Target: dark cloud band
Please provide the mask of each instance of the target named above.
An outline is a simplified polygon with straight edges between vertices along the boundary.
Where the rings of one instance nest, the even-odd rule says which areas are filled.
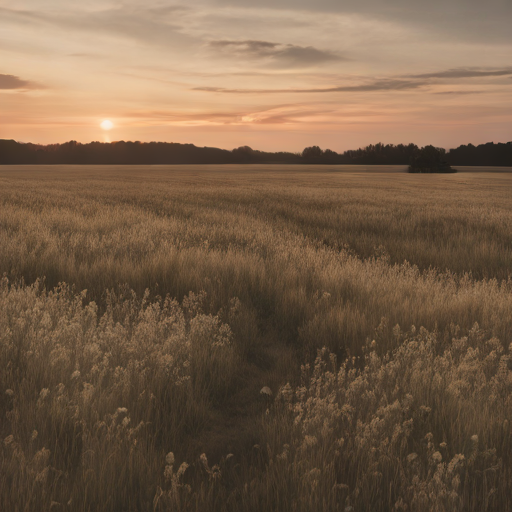
[[[0,90],[19,90],[38,89],[43,88],[36,83],[20,79],[19,77],[12,75],[0,74]]]
[[[351,86],[341,86],[321,88],[267,89],[236,89],[217,87],[198,87],[191,89],[198,91],[239,94],[266,94],[289,93],[321,93],[354,92],[393,91],[401,91],[412,90],[435,84],[437,79],[454,79],[488,77],[503,77],[512,76],[512,68],[506,68],[493,70],[479,69],[454,69],[432,73],[412,75],[403,78],[395,79],[394,78],[375,80],[368,83]],[[454,94],[455,92],[442,92],[438,94]],[[470,92],[457,92],[459,94],[467,94]],[[471,91],[471,93],[476,93],[476,91]]]
[[[425,79],[432,78],[468,78],[491,77],[495,77],[508,76],[512,75],[512,68],[493,70],[471,69],[462,68],[460,69],[454,69],[438,72],[415,75],[412,75],[416,78],[421,78]]]
[[[219,51],[230,56],[238,56],[245,59],[249,58],[256,59],[267,59],[281,65],[279,66],[294,67],[311,66],[334,61],[347,60],[343,57],[330,51],[321,50],[311,46],[306,47],[290,44],[286,44],[255,40],[242,40],[238,41],[224,40],[217,40],[209,42],[209,47]]]

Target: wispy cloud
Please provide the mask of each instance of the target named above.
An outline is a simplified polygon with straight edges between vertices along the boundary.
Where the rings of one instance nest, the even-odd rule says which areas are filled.
[[[333,109],[319,108],[313,105],[301,104],[285,104],[283,105],[275,105],[264,108],[252,110],[243,110],[208,112],[186,112],[159,110],[128,112],[124,114],[124,118],[145,122],[152,124],[157,123],[183,125],[246,125],[255,124],[259,125],[274,124],[293,124],[302,123],[309,119],[330,114]]]
[[[396,91],[401,91],[420,88],[430,83],[426,81],[412,80],[384,79],[362,84],[351,86],[340,86],[321,88],[294,88],[272,89],[244,89],[242,88],[234,89],[218,87],[196,87],[191,90],[221,93],[248,94],[265,94],[288,93],[325,93],[348,92]]]
[[[458,90],[454,90],[450,91],[439,91],[434,93],[434,94],[439,95],[465,95],[482,94],[489,91],[475,90],[464,90],[456,91]]]
[[[277,63],[281,66],[294,67],[307,67],[333,61],[348,60],[345,58],[332,52],[318,49],[312,46],[302,46],[264,41],[256,40],[216,40],[209,43],[210,48],[231,56],[238,56],[243,58],[264,59]]]
[[[229,88],[210,86],[196,87],[191,90],[209,92],[239,94],[272,94],[285,93],[289,94],[304,93],[325,93],[348,92],[401,91],[419,89],[431,85],[435,85],[440,79],[457,80],[466,78],[499,77],[505,77],[512,76],[512,68],[505,68],[492,70],[479,68],[460,68],[436,72],[403,76],[398,78],[388,78],[378,79],[355,85],[348,85],[328,87],[308,88],[257,89],[241,88]],[[435,94],[476,94],[484,91],[441,91]],[[262,51],[266,51],[263,42],[257,42],[261,44]]]
[[[153,110],[149,111],[145,111],[127,112],[124,116],[128,118],[154,121],[161,122],[177,123],[186,122],[200,122],[222,124],[229,124],[246,115],[242,113],[224,112],[213,112],[191,113],[161,110]]]
[[[443,71],[430,73],[411,75],[410,76],[418,78],[456,78],[454,79],[465,78],[494,77],[508,76],[512,75],[512,68],[497,69],[493,70],[466,68],[457,68]]]
[[[445,39],[460,39],[468,41],[510,43],[512,39],[512,32],[509,27],[512,13],[512,3],[508,0],[444,0],[390,0],[386,1],[380,0],[302,0],[259,0],[256,7],[254,0],[209,0],[215,4],[231,6],[237,8],[244,7],[254,9],[284,11],[299,11],[308,12],[313,15],[319,13],[330,13],[334,16],[341,13],[355,14],[368,17],[391,20],[424,32],[438,35]]]
[[[192,43],[199,43],[196,39],[184,33],[178,19],[178,14],[187,10],[179,8],[155,9],[143,9],[136,7],[117,7],[92,11],[84,11],[65,7],[61,11],[33,10],[23,10],[0,7],[0,15],[10,22],[29,27],[53,27],[61,31],[76,31],[94,34],[95,38],[99,34],[110,38],[115,37],[131,40],[150,45],[175,48],[185,48]]]
[[[101,56],[102,55],[92,53],[82,52],[76,52],[78,53],[74,53],[68,54],[69,57],[82,58],[100,58]]]
[[[13,75],[0,74],[0,90],[28,90],[41,89],[44,87],[36,83],[22,79],[17,76]]]

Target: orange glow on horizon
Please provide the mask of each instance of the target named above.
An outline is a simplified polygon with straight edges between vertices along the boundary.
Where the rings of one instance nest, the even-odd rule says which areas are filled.
[[[300,2],[300,9],[288,0],[274,0],[275,9],[239,0],[197,0],[183,8],[162,9],[160,0],[122,2],[93,0],[82,5],[62,0],[23,0],[23,10],[4,6],[0,29],[9,35],[9,43],[0,47],[0,138],[44,144],[81,141],[107,140],[113,132],[116,140],[181,142],[230,149],[245,145],[265,151],[299,151],[314,144],[339,152],[377,143],[431,145],[447,148],[469,143],[506,142],[512,140],[512,90],[510,2],[494,11],[483,2],[472,1],[476,12],[465,9],[463,0],[454,0],[448,14],[440,2],[431,4],[432,13],[451,18],[449,23],[438,25],[436,16],[422,17],[421,2],[411,2],[407,10],[397,10],[376,1],[354,2],[354,14],[332,1]],[[365,6],[378,3],[381,15],[375,16]],[[488,17],[477,32],[473,26]]]

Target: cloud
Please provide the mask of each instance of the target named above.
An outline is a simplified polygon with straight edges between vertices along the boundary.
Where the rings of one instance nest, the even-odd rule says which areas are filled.
[[[302,104],[283,104],[252,110],[237,110],[230,112],[180,112],[164,110],[134,111],[125,113],[125,117],[152,124],[156,123],[184,125],[266,125],[273,125],[303,123],[307,119],[332,113],[332,109],[321,109]]]
[[[74,53],[68,54],[69,57],[82,58],[97,58],[102,57],[98,54],[82,52],[76,52],[78,53]]]
[[[489,91],[475,90],[462,90],[460,91],[455,90],[451,91],[442,91],[436,92],[433,94],[440,95],[463,95],[478,94],[482,94]]]
[[[17,76],[12,75],[0,74],[0,90],[28,90],[41,89],[44,87],[33,82],[21,79]]]
[[[307,0],[258,0],[258,8],[285,11],[301,11],[317,13],[335,13],[361,15],[368,18],[388,20],[412,27],[416,27],[434,34],[440,34],[444,37],[488,43],[512,42],[512,32],[509,27],[512,14],[512,2],[508,0],[444,0],[377,0]],[[214,4],[239,8],[255,8],[254,0],[209,0]]]
[[[429,84],[429,82],[416,80],[415,81],[407,80],[385,79],[353,86],[341,86],[322,88],[275,89],[233,89],[217,87],[196,87],[191,90],[198,91],[223,93],[246,94],[257,94],[298,93],[325,93],[348,92],[362,92],[385,91],[401,91],[415,89],[422,87]]]
[[[421,78],[425,79],[430,78],[468,78],[489,77],[512,76],[512,68],[499,69],[495,70],[472,69],[464,68],[457,68],[444,71],[431,73],[412,75],[417,78]]]
[[[241,89],[227,89],[219,87],[211,87],[205,86],[203,87],[196,87],[192,88],[192,90],[206,92],[232,92],[241,91]]]
[[[255,40],[240,40],[236,41],[228,40],[216,40],[210,42],[208,46],[225,54],[238,56],[243,58],[266,59],[272,62],[278,63],[280,66],[295,67],[311,66],[334,61],[346,60],[346,59],[332,52],[321,50],[311,46],[306,47],[290,44],[286,44]]]
[[[174,122],[191,122],[198,121],[223,123],[233,122],[244,114],[228,112],[212,112],[208,113],[204,112],[198,113],[188,113],[160,110],[154,110],[150,111],[126,112],[125,117],[136,119],[151,120]]]
[[[383,91],[398,91],[416,89],[428,85],[428,82],[422,81],[413,81],[393,79],[384,79],[365,84],[353,86],[344,86],[327,89],[324,92],[360,92]],[[312,92],[316,92],[313,89]]]
[[[92,35],[96,40],[98,33],[109,38],[113,37],[128,40],[134,40],[143,44],[183,50],[190,45],[200,43],[195,38],[184,33],[180,24],[178,15],[187,9],[175,8],[169,8],[164,11],[156,9],[145,9],[135,6],[115,7],[92,11],[85,11],[77,9],[70,9],[67,5],[61,9],[53,11],[37,10],[20,10],[0,7],[0,16],[9,22],[28,27],[51,27],[68,32],[81,32]]]
[[[358,92],[399,91],[413,90],[436,84],[436,79],[456,79],[486,77],[505,77],[512,76],[512,68],[497,69],[493,70],[472,68],[473,69],[461,68],[430,73],[411,75],[399,78],[389,78],[377,79],[356,85],[349,85],[329,87],[311,88],[254,89],[238,88],[229,88],[210,86],[195,87],[191,90],[207,92],[239,94],[246,94],[315,93]],[[477,94],[485,91],[463,91],[446,91],[437,92],[434,94]]]

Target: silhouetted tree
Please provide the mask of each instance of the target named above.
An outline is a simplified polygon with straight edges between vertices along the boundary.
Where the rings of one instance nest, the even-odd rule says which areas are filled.
[[[448,162],[453,165],[486,166],[512,166],[512,142],[495,144],[491,142],[477,146],[471,144],[458,146],[458,148],[452,149],[448,152],[447,157]]]
[[[306,147],[303,151],[301,156],[305,159],[314,159],[321,158],[324,154],[322,150],[319,146],[312,146],[310,147]]]
[[[306,147],[301,154],[283,152],[271,153],[254,150],[246,145],[231,151],[207,147],[200,148],[192,144],[184,144],[153,142],[147,143],[124,141],[109,143],[92,142],[86,145],[72,140],[63,144],[40,145],[0,139],[0,164],[166,164],[247,163],[290,163],[402,165],[412,164],[419,169],[435,168],[439,172],[445,172],[448,165],[512,166],[512,142],[506,143],[461,146],[448,152],[430,146],[420,149],[414,144],[385,145],[380,143],[355,150],[347,150],[342,155],[328,149],[324,151],[318,146]]]
[[[448,163],[446,160],[446,151],[442,148],[437,148],[431,145],[428,145],[421,149],[418,149],[412,159],[409,168],[409,173],[445,173],[456,172]]]

